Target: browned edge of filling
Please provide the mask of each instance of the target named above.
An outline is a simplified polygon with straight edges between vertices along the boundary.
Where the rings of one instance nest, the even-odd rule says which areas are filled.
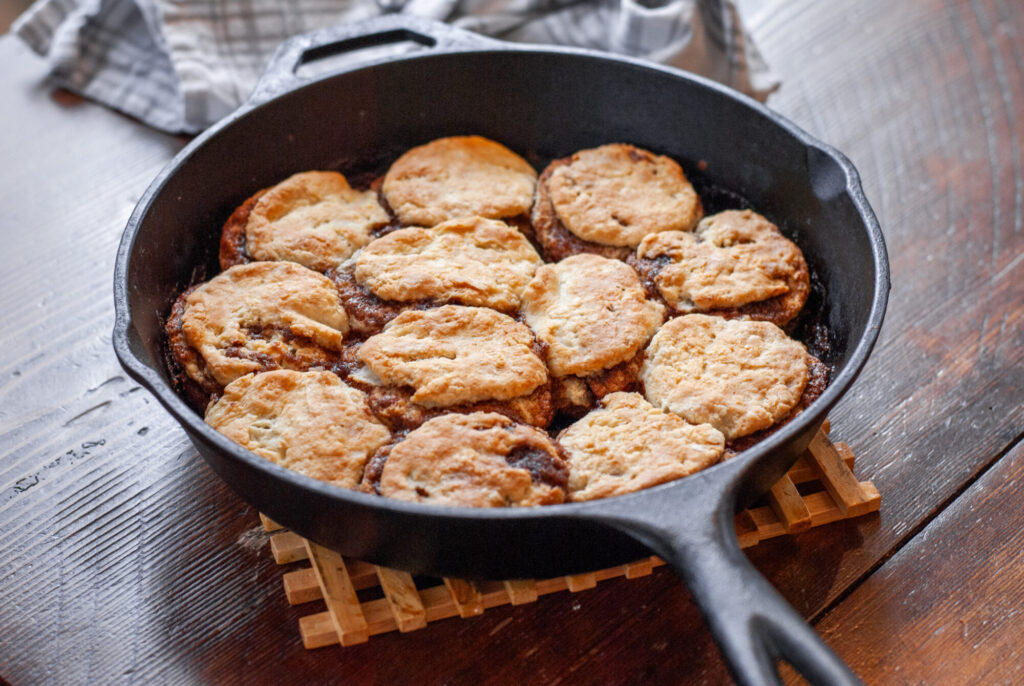
[[[660,256],[653,259],[637,257],[634,251],[624,260],[637,271],[648,297],[662,303],[671,317],[693,314],[702,314],[730,319],[748,317],[753,320],[770,322],[788,331],[787,327],[801,311],[810,291],[808,270],[806,266],[793,278],[788,280],[789,291],[774,297],[733,308],[704,310],[682,311],[675,308],[663,297],[656,283],[657,275],[672,261],[668,256]]]
[[[330,269],[324,274],[335,284],[342,305],[358,332],[366,337],[379,332],[403,311],[411,309],[427,309],[433,305],[428,301],[417,301],[402,303],[381,299],[368,288],[358,283],[354,275],[354,265],[350,264],[342,268]]]
[[[368,189],[375,192],[378,202],[388,215],[389,219],[388,223],[375,229],[371,232],[374,238],[379,238],[392,232],[399,229],[404,228],[393,209],[388,202],[382,191],[382,187],[385,174],[379,174],[369,184]]]
[[[246,227],[252,211],[259,200],[270,188],[269,187],[256,192],[235,209],[223,226],[219,247],[219,261],[222,270],[252,261],[246,249]]]
[[[550,486],[562,490],[568,499],[569,460],[567,454],[560,444],[549,436],[551,445],[555,451],[554,455],[547,451],[526,442],[514,448],[504,459],[510,467],[529,471],[533,482]],[[366,463],[359,488],[362,492],[380,495],[380,483],[385,465],[393,448],[408,436],[410,429],[405,429],[393,434],[392,439],[386,444],[380,447]],[[507,417],[512,421],[503,428],[511,433],[519,422],[513,417]],[[447,412],[439,412],[437,417]],[[492,410],[474,410],[478,411],[494,411]]]
[[[208,371],[204,360],[198,352],[188,344],[183,329],[183,317],[188,296],[202,284],[196,284],[185,290],[175,301],[165,325],[165,331],[167,339],[166,362],[174,385],[193,408],[203,414],[209,402],[221,393],[223,389]],[[186,366],[190,362],[203,371],[203,381],[196,381],[186,373]]]
[[[554,417],[554,406],[550,380],[527,395],[504,401],[490,400],[444,407],[430,408],[414,403],[411,398],[415,391],[411,387],[377,386],[366,389],[369,405],[376,417],[394,431],[414,429],[430,419],[449,413],[467,414],[478,412],[495,412],[518,422],[540,428],[548,427]]]
[[[250,340],[278,340],[284,348],[279,359],[265,353],[249,350],[244,345],[234,344],[222,349],[225,356],[252,361],[259,365],[259,372],[287,369],[298,371],[320,370],[331,371],[344,378],[347,347],[340,353],[321,347],[311,339],[298,335],[287,329],[268,326],[245,326],[245,333]],[[224,389],[214,378],[199,352],[188,343],[183,330],[183,317],[189,295],[202,284],[196,284],[184,291],[175,302],[165,325],[168,344],[167,363],[174,384],[186,397],[191,406],[203,414],[210,401],[217,399]],[[187,363],[192,363],[202,370],[203,380],[195,380],[186,373]]]
[[[827,386],[829,378],[829,369],[827,365],[812,355],[808,353],[808,379],[804,390],[797,404],[789,414],[770,427],[735,439],[727,443],[724,459],[728,459],[760,442],[780,429],[791,421],[821,395]]]
[[[571,232],[558,217],[547,188],[547,181],[557,167],[569,164],[573,158],[566,157],[551,162],[538,178],[533,208],[531,214],[533,229],[542,257],[548,262],[556,262],[576,254],[590,253],[613,259],[625,260],[634,251],[627,246],[608,246],[582,239]]]
[[[609,368],[586,375],[571,377],[581,380],[586,386],[588,392],[586,406],[570,402],[567,396],[563,379],[552,377],[552,388],[556,412],[572,419],[579,419],[592,409],[596,408],[603,397],[614,392],[631,392],[640,390],[639,372],[644,360],[644,350],[646,346],[641,346],[634,356]]]
[[[408,430],[394,433],[389,441],[377,449],[364,466],[358,489],[363,492],[375,495],[380,495],[379,487],[384,467],[392,449],[408,435]]]

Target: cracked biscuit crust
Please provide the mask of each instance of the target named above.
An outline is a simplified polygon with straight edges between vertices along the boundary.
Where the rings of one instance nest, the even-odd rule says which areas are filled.
[[[414,391],[411,401],[427,407],[443,407],[492,400],[508,400],[529,394],[548,381],[547,369],[535,350],[535,338],[526,326],[505,315],[486,308],[447,305],[435,309],[403,312],[386,326],[383,332],[367,339],[359,351],[359,357],[384,384],[391,386],[410,386]]]
[[[395,231],[373,241],[356,255],[354,274],[357,282],[385,301],[405,302],[426,300],[489,307],[510,313],[518,307],[521,294],[542,260],[521,232],[500,221],[471,217],[448,221],[431,228],[408,228]]]
[[[402,223],[408,225],[431,226],[459,217],[478,216],[495,219],[509,218],[528,213],[532,204],[537,173],[526,161],[501,144],[479,136],[458,136],[439,139],[410,150],[397,159],[385,176],[382,186],[383,197]]]
[[[228,385],[220,399],[206,410],[206,422],[233,441],[257,454],[282,466],[314,478],[347,488],[356,488],[361,480],[365,464],[373,453],[390,439],[390,432],[371,413],[363,393],[346,385],[333,372],[302,372],[281,370],[241,377]]]
[[[729,441],[769,427],[785,417],[797,406],[808,380],[808,356],[803,344],[790,338],[773,323],[745,320],[730,320],[693,313],[670,320],[656,334],[647,349],[645,362],[640,374],[647,400],[657,407],[673,413],[694,424],[709,423],[724,434]]]
[[[523,293],[521,311],[527,323],[541,341],[547,344],[547,362],[553,376],[587,375],[612,367],[633,357],[647,342],[664,319],[664,307],[648,299],[638,277],[632,268],[622,262],[590,254],[580,254],[556,263],[541,266]]]
[[[367,468],[362,490],[401,500],[453,506],[488,507],[508,507],[556,504],[564,501],[568,471],[559,449],[546,433],[535,428],[516,423],[500,414],[478,412],[471,414],[450,414],[432,419],[410,433],[402,440],[379,451]]]
[[[199,355],[176,356],[190,378],[201,384],[209,384],[210,376],[221,387],[248,373],[282,368],[299,370],[332,364],[341,349],[344,335],[348,330],[348,320],[333,283],[322,275],[292,262],[256,262],[233,267],[183,295],[179,320],[172,316],[168,323],[173,353],[185,345]]]
[[[730,210],[705,218],[693,232],[668,231],[646,236],[636,250],[641,269],[652,273],[652,280],[659,293],[677,313],[712,312],[723,316],[749,314],[755,318],[768,320],[780,326],[792,319],[802,308],[809,292],[809,277],[807,265],[799,248],[781,234],[776,226],[760,215],[748,210]]]
[[[351,188],[343,175],[337,172],[312,171],[296,174],[274,186],[257,193],[234,212],[223,229],[221,244],[221,268],[253,260],[264,261],[283,260],[292,261],[321,272],[338,265],[371,240],[373,231],[387,224],[391,219],[378,201],[375,191],[357,191]]]
[[[658,410],[637,393],[619,393],[608,394],[601,402],[601,406],[559,433],[557,441],[566,452],[570,468],[569,489],[571,499],[578,502],[628,493],[687,476],[715,464],[723,455],[725,441],[722,433],[709,424],[693,425],[675,415]]]
[[[699,197],[678,164],[669,158],[625,144],[610,144],[576,153],[569,158],[553,162],[544,188],[558,219],[569,232],[586,241],[602,245],[634,248],[647,234],[669,230],[691,230],[703,214]]]

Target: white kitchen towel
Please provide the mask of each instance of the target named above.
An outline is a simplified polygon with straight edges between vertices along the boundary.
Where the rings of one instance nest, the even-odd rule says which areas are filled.
[[[456,26],[510,41],[584,47],[653,60],[699,73],[763,100],[779,84],[744,29],[738,9],[728,0],[92,0],[38,0],[16,22],[11,31],[49,61],[51,82],[124,112],[164,131],[196,133],[229,113],[247,98],[276,47],[289,37],[312,30],[396,12],[448,22]]]

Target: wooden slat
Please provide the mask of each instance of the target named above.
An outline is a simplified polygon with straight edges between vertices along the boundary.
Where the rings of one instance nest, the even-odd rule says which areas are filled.
[[[305,541],[301,537],[294,533],[289,531],[275,534],[270,537],[270,548],[276,564],[287,564],[308,558],[308,550],[305,545]]]
[[[396,622],[399,632],[405,632],[420,629],[426,626],[426,617],[424,607],[412,577],[409,573],[377,566],[375,570],[386,599]]]
[[[282,530],[284,527],[272,520],[262,513],[259,513],[259,517],[264,530],[271,533]]]
[[[878,509],[878,504],[863,492],[853,474],[845,465],[841,456],[835,447],[824,434],[819,432],[811,441],[808,451],[812,458],[811,463],[818,471],[823,484],[832,496],[844,517],[858,516]]]
[[[358,597],[347,572],[345,562],[341,555],[309,541],[305,542],[311,564],[321,588],[331,619],[342,646],[352,645],[365,642],[369,637],[369,630]]]
[[[444,582],[461,617],[466,618],[481,614],[485,610],[478,590],[473,583],[465,580],[445,578]]]
[[[292,605],[296,605],[322,598],[322,592],[313,569],[308,567],[283,574],[283,584],[288,602]]]
[[[567,588],[572,592],[576,592],[593,588],[597,585],[597,579],[595,573],[584,573],[565,577]]]
[[[512,605],[519,605],[536,601],[538,594],[535,580],[530,579],[519,579],[515,580],[508,580],[503,583]]]
[[[777,483],[773,485],[768,494],[769,503],[788,533],[792,534],[807,530],[811,525],[810,514],[804,502],[793,481],[785,474]]]
[[[624,576],[629,579],[633,579],[649,575],[653,572],[654,562],[654,557],[648,557],[625,565]]]
[[[813,468],[809,462],[810,457],[806,453],[798,458],[787,474],[792,481],[796,484],[802,484],[819,480],[819,473]],[[847,468],[853,469],[855,462],[853,454],[849,451],[846,453],[842,453]],[[837,448],[845,444],[836,444]]]
[[[739,544],[741,548],[751,547],[757,544],[763,537],[755,521],[750,517],[749,510],[745,510],[735,515],[734,522],[737,536],[739,540]]]

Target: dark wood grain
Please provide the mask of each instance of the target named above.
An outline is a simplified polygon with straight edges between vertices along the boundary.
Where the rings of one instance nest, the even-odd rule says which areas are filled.
[[[182,143],[90,103],[55,92],[42,81],[43,66],[12,38],[0,38],[0,161],[0,313],[0,533],[0,676],[18,683],[198,682],[203,683],[722,683],[725,670],[683,585],[664,568],[643,579],[607,581],[594,590],[541,597],[536,604],[490,609],[480,618],[442,621],[418,632],[377,636],[363,646],[304,651],[297,635],[298,610],[288,607],[255,514],[204,467],[178,426],[121,371],[110,349],[112,264],[120,232],[138,196]],[[887,682],[1016,680],[995,663],[1024,663],[1012,581],[1021,576],[1013,548],[1024,521],[1012,484],[1020,479],[1024,407],[1024,63],[1024,4],[1009,1],[828,3],[751,0],[753,33],[785,84],[769,103],[853,158],[882,224],[893,261],[893,294],[881,340],[863,375],[833,413],[833,436],[850,443],[858,456],[858,477],[873,479],[883,495],[880,514],[760,544],[749,555],[802,614],[821,618],[826,638],[871,680]],[[957,643],[957,619],[967,617],[967,637]]]

